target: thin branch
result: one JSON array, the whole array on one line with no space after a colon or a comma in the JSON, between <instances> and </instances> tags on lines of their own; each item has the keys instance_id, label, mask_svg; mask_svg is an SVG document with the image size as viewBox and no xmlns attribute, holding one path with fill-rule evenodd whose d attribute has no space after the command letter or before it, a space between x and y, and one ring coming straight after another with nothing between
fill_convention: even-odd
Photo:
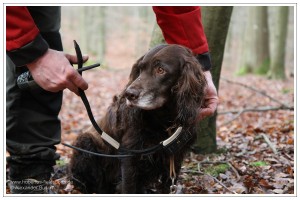
<instances>
[{"instance_id":1,"label":"thin branch","mask_svg":"<svg viewBox=\"0 0 300 200\"><path fill-rule=\"evenodd\" d=\"M274 110L294 110L294 106L290 106L272 97L264 92L259 90L255 88L242 83L232 81L222 77L221 79L230 83L236 84L242 86L258 93L269 98L271 100L280 104L280 106L276 107L267 107L249 108L245 108L238 110L228 111L218 112L219 115L231 113L237 113L236 115L229 120L218 126L224 126L230 123L238 118L242 113L247 112L262 112Z\"/></svg>"},{"instance_id":2,"label":"thin branch","mask_svg":"<svg viewBox=\"0 0 300 200\"><path fill-rule=\"evenodd\" d=\"M198 161L199 164L228 164L228 162L226 161Z\"/></svg>"},{"instance_id":3,"label":"thin branch","mask_svg":"<svg viewBox=\"0 0 300 200\"><path fill-rule=\"evenodd\" d=\"M241 111L239 112L233 117L229 120L217 126L220 126L218 127L224 126L231 123L233 121L237 119L244 111L244 109L241 109L243 110L239 110Z\"/></svg>"},{"instance_id":4,"label":"thin branch","mask_svg":"<svg viewBox=\"0 0 300 200\"><path fill-rule=\"evenodd\" d=\"M262 138L265 140L265 141L269 146L272 150L275 155L279 154L278 153L275 146L269 139L267 135L263 133L260 133L262 134L258 134L260 135L256 137L257 139Z\"/></svg>"},{"instance_id":5,"label":"thin branch","mask_svg":"<svg viewBox=\"0 0 300 200\"><path fill-rule=\"evenodd\" d=\"M222 186L227 190L232 193L234 194L238 194L234 191L232 191L228 188L220 181L216 178L215 177L208 174L207 175L211 177Z\"/></svg>"},{"instance_id":6,"label":"thin branch","mask_svg":"<svg viewBox=\"0 0 300 200\"><path fill-rule=\"evenodd\" d=\"M206 174L200 171L192 170L182 170L183 173L195 173L203 175L206 175L212 178L218 183L225 188L225 189L234 194L238 194L234 191L232 191L220 181L216 178L213 176L209 174Z\"/></svg>"},{"instance_id":7,"label":"thin branch","mask_svg":"<svg viewBox=\"0 0 300 200\"><path fill-rule=\"evenodd\" d=\"M193 173L198 174L205 175L203 172L195 170L181 170L182 173Z\"/></svg>"},{"instance_id":8,"label":"thin branch","mask_svg":"<svg viewBox=\"0 0 300 200\"><path fill-rule=\"evenodd\" d=\"M240 176L238 172L234 166L229 162L228 163L228 164L230 167L234 172L237 178L237 181L239 181L241 177Z\"/></svg>"},{"instance_id":9,"label":"thin branch","mask_svg":"<svg viewBox=\"0 0 300 200\"><path fill-rule=\"evenodd\" d=\"M229 83L230 83L242 86L258 93L269 98L271 100L280 104L281 106L282 104L282 107L290 108L290 106L274 98L267 94L265 93L267 92L261 91L255 88L245 84L238 82L232 81L226 78L222 77L221 78L221 79Z\"/></svg>"},{"instance_id":10,"label":"thin branch","mask_svg":"<svg viewBox=\"0 0 300 200\"><path fill-rule=\"evenodd\" d=\"M224 111L218 112L218 115L220 115L232 113L239 113L242 112L241 113L248 112L263 112L267 111L282 110L294 110L294 107L293 106L291 107L280 106L276 107L265 106L265 107L249 108L245 108L241 111L241 110L234 110Z\"/></svg>"},{"instance_id":11,"label":"thin branch","mask_svg":"<svg viewBox=\"0 0 300 200\"><path fill-rule=\"evenodd\" d=\"M285 152L283 153L290 161L294 161L294 159L286 153Z\"/></svg>"}]
</instances>

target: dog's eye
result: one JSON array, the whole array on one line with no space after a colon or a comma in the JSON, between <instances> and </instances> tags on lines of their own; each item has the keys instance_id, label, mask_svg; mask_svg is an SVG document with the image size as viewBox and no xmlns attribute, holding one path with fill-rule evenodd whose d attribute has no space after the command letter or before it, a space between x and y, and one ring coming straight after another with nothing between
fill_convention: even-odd
<instances>
[{"instance_id":1,"label":"dog's eye","mask_svg":"<svg viewBox=\"0 0 300 200\"><path fill-rule=\"evenodd\" d=\"M165 70L161 67L157 67L156 70L156 74L163 75L165 72Z\"/></svg>"}]
</instances>

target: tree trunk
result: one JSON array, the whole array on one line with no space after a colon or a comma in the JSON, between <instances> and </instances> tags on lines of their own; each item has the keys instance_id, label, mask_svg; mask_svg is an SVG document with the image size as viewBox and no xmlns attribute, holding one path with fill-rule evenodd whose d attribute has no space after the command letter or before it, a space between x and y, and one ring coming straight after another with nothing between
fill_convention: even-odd
<instances>
[{"instance_id":1,"label":"tree trunk","mask_svg":"<svg viewBox=\"0 0 300 200\"><path fill-rule=\"evenodd\" d=\"M88 12L87 7L83 6L85 7L80 7L80 11L79 11L78 15L80 15L80 23L79 21L80 26L78 27L82 27L84 28L80 28L80 41L77 41L80 45L82 51L84 52L88 52L87 49L87 37L85 28L86 26L86 13Z\"/></svg>"},{"instance_id":2,"label":"tree trunk","mask_svg":"<svg viewBox=\"0 0 300 200\"><path fill-rule=\"evenodd\" d=\"M98 30L96 34L97 34L98 38L99 45L94 45L98 43L92 44L98 48L97 51L97 56L102 59L100 60L105 63L105 62L104 58L106 49L106 39L105 41L106 35L106 23L105 25L106 17L106 7L104 6L100 6L99 8L98 6L97 17L98 19L96 20L99 20L98 25Z\"/></svg>"},{"instance_id":3,"label":"tree trunk","mask_svg":"<svg viewBox=\"0 0 300 200\"><path fill-rule=\"evenodd\" d=\"M256 66L254 66L254 72L258 74L267 74L268 71L270 66L270 62L269 43L269 38L268 17L268 10L266 6L258 6L260 7L255 7L256 13L254 17L256 26L255 27L255 31L254 36L255 34L255 39L256 45L255 43L256 49L255 53Z\"/></svg>"},{"instance_id":4,"label":"tree trunk","mask_svg":"<svg viewBox=\"0 0 300 200\"><path fill-rule=\"evenodd\" d=\"M268 20L267 7L261 6L257 7L248 7L248 19L242 41L243 48L242 49L242 56L239 64L240 68L238 74L242 75L248 73L253 73L253 72L261 74L266 74L269 69L270 58L269 53L269 41Z\"/></svg>"},{"instance_id":5,"label":"tree trunk","mask_svg":"<svg viewBox=\"0 0 300 200\"><path fill-rule=\"evenodd\" d=\"M152 34L150 44L149 43L150 48L152 48L160 44L162 44L166 43L165 41L161 30L157 23L155 23Z\"/></svg>"},{"instance_id":6,"label":"tree trunk","mask_svg":"<svg viewBox=\"0 0 300 200\"><path fill-rule=\"evenodd\" d=\"M207 36L208 43L212 59L212 69L211 71L214 83L218 91L222 63L227 33L233 8L232 6L213 6L211 7L202 7L202 19L206 36ZM213 116L205 119L200 122L199 131L197 136L197 140L193 148L196 153L210 153L216 151L216 122L217 112Z\"/></svg>"},{"instance_id":7,"label":"tree trunk","mask_svg":"<svg viewBox=\"0 0 300 200\"><path fill-rule=\"evenodd\" d=\"M284 79L286 78L285 71L285 54L287 34L288 24L288 11L289 7L284 6L282 7L277 7L273 9L277 9L276 10L274 14L274 22L271 31L272 38L271 36L272 43L271 50L271 57L270 70L268 74L269 77L273 79Z\"/></svg>"}]
</instances>

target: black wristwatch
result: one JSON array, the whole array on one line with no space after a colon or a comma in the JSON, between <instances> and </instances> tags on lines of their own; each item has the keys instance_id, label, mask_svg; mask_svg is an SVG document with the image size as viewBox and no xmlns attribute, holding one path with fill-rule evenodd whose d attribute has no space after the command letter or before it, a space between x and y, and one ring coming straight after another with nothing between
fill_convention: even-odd
<instances>
[{"instance_id":1,"label":"black wristwatch","mask_svg":"<svg viewBox=\"0 0 300 200\"><path fill-rule=\"evenodd\" d=\"M196 55L196 57L199 63L201 64L203 71L207 71L211 70L212 67L211 62L211 57L209 52L207 52L205 53Z\"/></svg>"}]
</instances>

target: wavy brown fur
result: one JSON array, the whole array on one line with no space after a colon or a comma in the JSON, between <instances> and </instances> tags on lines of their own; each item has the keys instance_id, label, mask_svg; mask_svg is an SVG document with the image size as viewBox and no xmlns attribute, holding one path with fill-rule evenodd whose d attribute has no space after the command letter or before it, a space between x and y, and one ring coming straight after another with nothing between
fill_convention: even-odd
<instances>
[{"instance_id":1,"label":"wavy brown fur","mask_svg":"<svg viewBox=\"0 0 300 200\"><path fill-rule=\"evenodd\" d=\"M194 123L197 116L198 110L202 103L204 96L204 88L206 84L201 67L189 49L178 45L161 45L152 49L135 63L132 69L126 89L118 96L115 96L112 103L103 119L99 123L103 130L121 143L121 146L131 149L142 149L156 145L170 136L178 126L182 126L183 130L182 134L191 133L193 137L183 148L176 152L175 157L175 168L177 175L179 173L182 161L185 153L196 138L196 127ZM169 155L164 152L158 152L150 156L138 156L120 159L99 157L76 151L74 151L71 160L70 167L73 179L74 185L80 189L83 193L145 193L150 191L149 188L155 189L157 193L169 193L169 188L171 184L169 177ZM136 84L136 80L144 70L152 66L153 59L159 60L170 65L173 73L172 77L165 77L161 80L163 84L157 84L164 89L164 94L166 101L163 106L152 110L146 110L136 107L131 107L126 104L126 93L128 88L134 84ZM92 127L89 130L79 135L74 145L90 151L113 154L117 154L116 150L102 140L99 134ZM158 92L162 89L157 87L157 96L162 95ZM138 85L137 88L145 87ZM154 76L149 75L148 79ZM140 85L147 81L143 81ZM151 88L156 84L152 84Z\"/></svg>"}]
</instances>

